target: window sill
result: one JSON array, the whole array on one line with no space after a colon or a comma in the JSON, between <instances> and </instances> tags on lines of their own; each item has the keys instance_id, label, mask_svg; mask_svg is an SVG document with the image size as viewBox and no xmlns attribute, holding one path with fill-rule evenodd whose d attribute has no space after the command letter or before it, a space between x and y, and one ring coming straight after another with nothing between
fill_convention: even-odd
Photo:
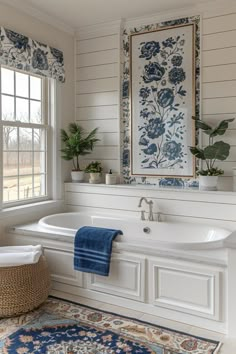
<instances>
[{"instance_id":1,"label":"window sill","mask_svg":"<svg viewBox=\"0 0 236 354\"><path fill-rule=\"evenodd\" d=\"M64 201L62 200L49 200L45 201L24 205L16 206L7 208L0 211L0 219L10 217L14 215L15 216L27 213L32 213L44 211L48 210L49 211L53 208L63 208L64 206Z\"/></svg>"}]
</instances>

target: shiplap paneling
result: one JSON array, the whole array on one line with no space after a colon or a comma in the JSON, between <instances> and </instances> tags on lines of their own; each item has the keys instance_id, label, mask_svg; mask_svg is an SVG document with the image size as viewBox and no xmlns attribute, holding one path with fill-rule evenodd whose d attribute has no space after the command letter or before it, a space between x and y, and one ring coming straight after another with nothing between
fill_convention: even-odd
<instances>
[{"instance_id":1,"label":"shiplap paneling","mask_svg":"<svg viewBox=\"0 0 236 354\"><path fill-rule=\"evenodd\" d=\"M97 137L97 138L101 140L97 143L97 145L108 146L119 146L119 134L117 133L100 133L98 130Z\"/></svg>"},{"instance_id":2,"label":"shiplap paneling","mask_svg":"<svg viewBox=\"0 0 236 354\"><path fill-rule=\"evenodd\" d=\"M119 38L118 34L114 34L116 35L101 36L103 37L94 38L86 39L88 40L77 41L77 54L82 54L86 53L102 51L104 50L117 49L119 46Z\"/></svg>"},{"instance_id":3,"label":"shiplap paneling","mask_svg":"<svg viewBox=\"0 0 236 354\"><path fill-rule=\"evenodd\" d=\"M236 80L236 63L234 64L220 65L218 66L206 67L202 69L202 81L203 83L220 82L231 80Z\"/></svg>"},{"instance_id":4,"label":"shiplap paneling","mask_svg":"<svg viewBox=\"0 0 236 354\"><path fill-rule=\"evenodd\" d=\"M107 78L92 80L85 81L81 82L77 82L76 89L77 94L97 93L101 92L118 91L119 89L118 81L116 77L112 78Z\"/></svg>"},{"instance_id":5,"label":"shiplap paneling","mask_svg":"<svg viewBox=\"0 0 236 354\"><path fill-rule=\"evenodd\" d=\"M76 44L77 52L76 100L76 121L85 128L86 131L90 131L96 127L100 128L97 135L100 140L92 153L84 157L83 163L86 164L93 160L97 160L102 162L104 173L112 169L116 172L120 171L120 134L119 130L120 108L120 32L120 28L109 25L106 29L100 28L94 31L83 31L82 35L80 34Z\"/></svg>"},{"instance_id":6,"label":"shiplap paneling","mask_svg":"<svg viewBox=\"0 0 236 354\"><path fill-rule=\"evenodd\" d=\"M212 114L216 113L220 114L220 113L224 114L225 113L232 113L236 112L236 94L233 92L232 95L234 95L235 94L235 96L229 97L216 98L208 99L204 99L202 104L203 110L203 114Z\"/></svg>"},{"instance_id":7,"label":"shiplap paneling","mask_svg":"<svg viewBox=\"0 0 236 354\"><path fill-rule=\"evenodd\" d=\"M110 49L112 50L108 50L94 53L90 53L78 55L78 68L99 65L109 64L113 63L117 63L119 60L119 54L118 49Z\"/></svg>"},{"instance_id":8,"label":"shiplap paneling","mask_svg":"<svg viewBox=\"0 0 236 354\"><path fill-rule=\"evenodd\" d=\"M210 35L206 35L203 37L202 46L202 50L204 51L208 50L220 49L228 47L232 47L236 46L236 30L232 31L230 31L219 33L215 33Z\"/></svg>"},{"instance_id":9,"label":"shiplap paneling","mask_svg":"<svg viewBox=\"0 0 236 354\"><path fill-rule=\"evenodd\" d=\"M98 79L111 78L118 77L119 73L118 67L118 63L115 63L111 64L106 64L95 66L89 67L77 68L76 76L77 78L77 82Z\"/></svg>"},{"instance_id":10,"label":"shiplap paneling","mask_svg":"<svg viewBox=\"0 0 236 354\"><path fill-rule=\"evenodd\" d=\"M107 106L87 107L81 107L77 108L76 116L76 120L90 120L111 119L115 119L113 118L119 119L119 109L118 105L105 105Z\"/></svg>"},{"instance_id":11,"label":"shiplap paneling","mask_svg":"<svg viewBox=\"0 0 236 354\"><path fill-rule=\"evenodd\" d=\"M197 222L217 225L219 226L223 224L235 230L236 224L236 195L229 194L225 195L214 193L173 191L152 189L140 186L140 189L129 187L121 187L93 186L67 183L65 186L66 203L68 210L89 211L94 211L102 213L121 213L124 215L137 216L141 214L138 205L140 197L144 196L153 200L155 214L159 211L166 217L176 217L177 222L184 218L186 222ZM149 209L144 205L146 211ZM212 206L214 202L214 209Z\"/></svg>"},{"instance_id":12,"label":"shiplap paneling","mask_svg":"<svg viewBox=\"0 0 236 354\"><path fill-rule=\"evenodd\" d=\"M232 14L225 15L213 17L211 18L207 18L203 20L203 27L202 25L203 31L203 35L208 35L214 33L219 33L227 31L231 31L235 30L236 18L236 13L232 13Z\"/></svg>"},{"instance_id":13,"label":"shiplap paneling","mask_svg":"<svg viewBox=\"0 0 236 354\"><path fill-rule=\"evenodd\" d=\"M97 127L99 128L98 132L101 133L117 133L119 130L119 123L117 119L106 119L104 120L100 119L102 120L97 121L99 120L78 121L81 126L88 132Z\"/></svg>"},{"instance_id":14,"label":"shiplap paneling","mask_svg":"<svg viewBox=\"0 0 236 354\"><path fill-rule=\"evenodd\" d=\"M208 51L203 52L202 59L203 57L203 67L218 65L232 64L236 63L236 47L232 47L230 48L225 48Z\"/></svg>"},{"instance_id":15,"label":"shiplap paneling","mask_svg":"<svg viewBox=\"0 0 236 354\"><path fill-rule=\"evenodd\" d=\"M210 83L204 83L202 86L202 97L203 99L210 98L217 98L233 96L235 95L236 97L236 80L234 81L226 81Z\"/></svg>"},{"instance_id":16,"label":"shiplap paneling","mask_svg":"<svg viewBox=\"0 0 236 354\"><path fill-rule=\"evenodd\" d=\"M111 92L97 93L89 94L85 94L77 95L77 107L88 107L101 106L114 105L118 105L119 103L119 97L116 90Z\"/></svg>"}]
</instances>

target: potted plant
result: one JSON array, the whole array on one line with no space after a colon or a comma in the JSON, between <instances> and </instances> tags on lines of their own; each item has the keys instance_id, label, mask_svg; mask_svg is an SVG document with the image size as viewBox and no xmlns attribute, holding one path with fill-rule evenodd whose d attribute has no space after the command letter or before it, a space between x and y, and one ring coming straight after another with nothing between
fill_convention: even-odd
<instances>
[{"instance_id":1,"label":"potted plant","mask_svg":"<svg viewBox=\"0 0 236 354\"><path fill-rule=\"evenodd\" d=\"M73 169L71 172L72 181L81 182L84 176L84 171L80 170L79 157L84 156L91 153L94 147L94 144L100 140L96 138L96 135L98 128L93 129L90 133L86 133L83 128L79 125L75 123L70 123L68 127L68 132L61 128L61 139L63 144L63 148L61 150L63 159L68 161L72 160L73 164Z\"/></svg>"},{"instance_id":2,"label":"potted plant","mask_svg":"<svg viewBox=\"0 0 236 354\"><path fill-rule=\"evenodd\" d=\"M101 177L102 167L100 162L97 161L93 162L93 160L85 169L85 171L86 173L90 173L90 176L89 183L93 183L93 184L102 182L101 181Z\"/></svg>"},{"instance_id":3,"label":"potted plant","mask_svg":"<svg viewBox=\"0 0 236 354\"><path fill-rule=\"evenodd\" d=\"M215 166L216 161L222 161L227 159L229 155L230 149L230 145L226 143L221 140L216 142L214 139L215 137L224 135L228 127L230 122L232 122L235 118L223 120L215 127L213 127L208 124L197 118L193 117L195 121L196 129L201 129L208 137L208 145L202 149L198 147L190 147L191 153L197 158L203 161L204 168L198 170L197 173L199 176L199 188L203 190L217 190L217 181L219 176L224 174L223 170Z\"/></svg>"}]
</instances>

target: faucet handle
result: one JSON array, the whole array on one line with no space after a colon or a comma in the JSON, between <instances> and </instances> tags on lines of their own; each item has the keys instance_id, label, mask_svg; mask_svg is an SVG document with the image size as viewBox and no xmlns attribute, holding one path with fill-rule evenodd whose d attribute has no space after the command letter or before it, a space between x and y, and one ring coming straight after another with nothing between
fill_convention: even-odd
<instances>
[{"instance_id":1,"label":"faucet handle","mask_svg":"<svg viewBox=\"0 0 236 354\"><path fill-rule=\"evenodd\" d=\"M145 210L142 210L141 213L141 220L145 220Z\"/></svg>"}]
</instances>

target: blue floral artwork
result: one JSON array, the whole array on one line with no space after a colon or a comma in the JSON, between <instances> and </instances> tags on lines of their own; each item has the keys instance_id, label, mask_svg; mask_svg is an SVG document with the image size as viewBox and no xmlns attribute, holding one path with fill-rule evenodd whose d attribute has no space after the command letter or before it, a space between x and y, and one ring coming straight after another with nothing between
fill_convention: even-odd
<instances>
[{"instance_id":1,"label":"blue floral artwork","mask_svg":"<svg viewBox=\"0 0 236 354\"><path fill-rule=\"evenodd\" d=\"M190 177L194 175L194 162L188 148L194 140L191 118L195 111L194 103L194 78L193 74L194 57L193 44L192 40L194 28L193 24L186 25L171 29L154 31L149 33L135 33L131 35L132 61L131 66L132 80L131 84L132 88L131 104L132 108L132 143L131 166L133 175L182 176ZM127 86L128 79L123 84ZM127 97L127 93L122 96Z\"/></svg>"},{"instance_id":2,"label":"blue floral artwork","mask_svg":"<svg viewBox=\"0 0 236 354\"><path fill-rule=\"evenodd\" d=\"M132 88L132 81L138 78L137 101L135 115L139 117L138 125L146 128L140 130L137 126L136 133L136 156L138 156L140 164L145 159L143 155L147 152L152 152L156 154L155 150L158 149L158 142L168 134L168 130L172 131L174 126L177 128L184 123L186 111L181 109L181 106L173 106L177 103L186 102L187 95L190 94L187 87L187 82L189 79L188 71L185 65L185 57L186 53L174 53L166 60L160 55L164 45L166 52L174 49L176 39L178 35L176 31L162 39L155 37L144 40L139 40L137 47L136 58L142 62L141 72L134 76L133 72L131 81L131 51L133 50L130 37L136 34L140 34L139 38L145 33L155 32L161 29L169 29L184 25L194 25L195 29L195 39L193 45L193 51L195 55L195 72L193 73L195 77L195 116L199 117L200 111L200 16L192 16L174 20L144 25L137 27L129 28L131 27L124 28L123 37L123 86L122 109L121 128L124 133L122 140L123 162L122 170L124 183L130 184L155 185L162 187L173 188L198 188L198 181L194 177L170 176L169 170L167 175L161 175L164 169L154 167L148 168L140 168L140 174L134 175L132 169L132 158L133 144L135 136L132 136L131 121L131 97L129 88ZM181 143L182 139L174 138L167 141L163 141L163 152L169 159L170 163L176 160L170 160L179 154L181 147L184 154L184 148ZM178 111L174 110L168 120L163 121L160 116L155 113L151 112L151 106L147 106L146 101L151 99L153 92L156 97L156 101L161 111L166 110L172 106ZM185 50L186 46L186 39L179 38L178 45ZM193 137L197 144L198 138L198 132L196 131ZM179 94L172 88L178 87ZM154 91L158 83L159 90ZM146 154L146 159L153 156ZM143 164L148 166L149 162ZM185 74L185 79L181 82L184 77ZM185 122L189 123L189 119ZM173 145L171 141L175 142Z\"/></svg>"}]
</instances>

